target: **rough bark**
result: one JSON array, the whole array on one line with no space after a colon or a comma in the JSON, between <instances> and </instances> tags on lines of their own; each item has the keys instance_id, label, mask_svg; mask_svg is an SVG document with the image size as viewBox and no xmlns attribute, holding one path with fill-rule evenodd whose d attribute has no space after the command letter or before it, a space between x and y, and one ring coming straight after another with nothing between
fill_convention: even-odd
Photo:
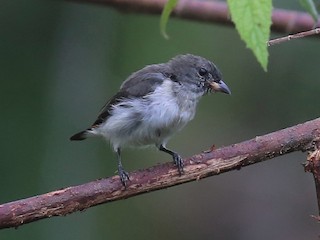
<instances>
[{"instance_id":1,"label":"rough bark","mask_svg":"<svg viewBox=\"0 0 320 240\"><path fill-rule=\"evenodd\" d=\"M212 149L185 159L185 173L180 177L175 166L171 163L167 163L130 173L130 182L125 190L117 176L97 180L77 186L70 187L25 199L20 200L0 205L0 228L4 228L17 227L23 224L54 216L66 215L76 211L83 210L96 205L127 198L140 194L165 188L211 176L216 175L233 170L238 170L242 167L253 164L295 151L304 151L314 147L313 143L319 139L320 127L320 118L314 120L275 132L262 136L258 136L250 140L217 149Z\"/></svg>"}]
</instances>

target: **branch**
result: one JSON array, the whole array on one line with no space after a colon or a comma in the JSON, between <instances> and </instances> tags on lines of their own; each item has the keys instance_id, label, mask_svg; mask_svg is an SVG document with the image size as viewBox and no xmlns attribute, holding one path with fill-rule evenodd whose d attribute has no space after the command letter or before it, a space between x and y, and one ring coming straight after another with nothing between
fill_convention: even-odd
<instances>
[{"instance_id":1,"label":"branch","mask_svg":"<svg viewBox=\"0 0 320 240\"><path fill-rule=\"evenodd\" d=\"M267 45L270 46L292 40L293 39L297 39L301 38L318 34L320 34L320 28L316 28L316 29L311 30L303 32L302 32L295 34L270 40L267 43Z\"/></svg>"},{"instance_id":2,"label":"branch","mask_svg":"<svg viewBox=\"0 0 320 240\"><path fill-rule=\"evenodd\" d=\"M179 0L177 7L173 10L172 15L174 17L204 22L217 23L227 25L233 25L229 13L227 4L224 2L215 1L183 0ZM274 9L272 15L272 30L277 32L294 33L313 29L315 25L313 19L309 14L302 12L279 9ZM108 6L124 12L133 12L149 14L161 14L164 6L167 0L69 0L67 1L78 2L93 3Z\"/></svg>"},{"instance_id":3,"label":"branch","mask_svg":"<svg viewBox=\"0 0 320 240\"><path fill-rule=\"evenodd\" d=\"M312 173L314 178L316 190L318 206L319 215L317 216L311 216L313 217L318 221L320 221L320 138L316 139L314 139L314 151L308 153L307 162L305 163L304 164L305 171L308 172Z\"/></svg>"},{"instance_id":4,"label":"branch","mask_svg":"<svg viewBox=\"0 0 320 240\"><path fill-rule=\"evenodd\" d=\"M185 174L179 177L176 167L171 163L161 164L144 170L140 170L130 173L131 180L128 184L127 189L123 188L118 176L101 179L92 182L55 191L33 197L12 202L0 205L0 228L4 228L17 227L23 224L50 217L66 215L76 211L80 211L96 205L127 198L137 195L165 188L219 174L233 170L239 170L240 168L295 151L304 151L310 148L312 142L320 137L320 118L314 120L262 136L236 144L214 150L207 151L185 159Z\"/></svg>"}]
</instances>

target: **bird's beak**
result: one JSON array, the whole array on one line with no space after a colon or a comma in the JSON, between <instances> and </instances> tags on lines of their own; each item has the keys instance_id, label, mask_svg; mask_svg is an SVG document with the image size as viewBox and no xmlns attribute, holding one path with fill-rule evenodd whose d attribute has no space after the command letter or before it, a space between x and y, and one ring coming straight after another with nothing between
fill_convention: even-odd
<instances>
[{"instance_id":1,"label":"bird's beak","mask_svg":"<svg viewBox=\"0 0 320 240\"><path fill-rule=\"evenodd\" d=\"M227 85L226 85L221 79L219 83L217 82L210 82L210 85L211 89L215 91L216 92L220 92L228 94L231 94L231 92Z\"/></svg>"}]
</instances>

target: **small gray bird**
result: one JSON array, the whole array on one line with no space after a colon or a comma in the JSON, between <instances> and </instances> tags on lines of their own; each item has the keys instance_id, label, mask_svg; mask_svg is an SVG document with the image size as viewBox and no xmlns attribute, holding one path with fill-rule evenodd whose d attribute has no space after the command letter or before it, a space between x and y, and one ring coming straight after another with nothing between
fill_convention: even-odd
<instances>
[{"instance_id":1,"label":"small gray bird","mask_svg":"<svg viewBox=\"0 0 320 240\"><path fill-rule=\"evenodd\" d=\"M69 140L83 140L88 137L101 136L110 141L118 158L118 172L121 181L124 187L129 179L129 175L124 169L121 162L121 148L125 146L142 146L154 144L158 149L171 155L180 175L183 173L183 161L179 154L167 148L166 144L171 136L176 132L182 129L188 122L194 118L197 103L202 96L209 92L222 92L227 94L231 93L228 87L222 80L222 75L216 66L211 62L202 57L189 54L184 55L178 55L166 63L150 65L130 75L122 84L119 91L104 105L96 121L87 129L72 136Z\"/></svg>"}]
</instances>

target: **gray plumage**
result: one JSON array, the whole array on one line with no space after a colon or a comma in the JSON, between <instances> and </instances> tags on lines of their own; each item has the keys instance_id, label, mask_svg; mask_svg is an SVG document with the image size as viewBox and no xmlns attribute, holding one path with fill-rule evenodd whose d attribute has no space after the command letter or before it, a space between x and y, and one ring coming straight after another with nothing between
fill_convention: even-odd
<instances>
[{"instance_id":1,"label":"gray plumage","mask_svg":"<svg viewBox=\"0 0 320 240\"><path fill-rule=\"evenodd\" d=\"M101 136L110 141L114 149L118 154L118 170L122 182L125 186L129 178L128 174L124 171L121 163L120 150L123 146L140 146L154 144L160 150L168 153L172 156L180 174L183 172L183 162L180 156L176 153L166 148L166 144L169 138L177 131L184 127L194 117L197 103L200 98L209 91L218 91L230 94L230 91L224 83L220 72L216 66L211 62L201 57L189 54L177 56L167 63L150 65L132 74L124 81L119 90L105 105L100 112L98 117L91 127L72 136L70 140L82 140L88 137L95 136Z\"/></svg>"}]
</instances>

